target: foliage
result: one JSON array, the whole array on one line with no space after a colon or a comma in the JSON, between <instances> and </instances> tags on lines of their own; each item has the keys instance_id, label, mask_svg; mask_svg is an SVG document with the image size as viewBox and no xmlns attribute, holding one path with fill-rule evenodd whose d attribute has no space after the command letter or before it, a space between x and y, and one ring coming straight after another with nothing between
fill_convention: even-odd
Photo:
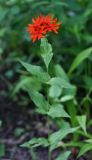
<instances>
[{"instance_id":1,"label":"foliage","mask_svg":"<svg viewBox=\"0 0 92 160\"><path fill-rule=\"evenodd\" d=\"M72 111L70 108L70 115L67 113L64 107L67 102L67 101L71 100L74 103L75 96L76 90L74 85L71 85L67 76L63 77L58 77L58 75L53 77L54 76L49 75L49 68L48 66L51 60L52 59L47 57L50 57L48 56L48 52L50 56L51 52L49 51L52 51L51 46L47 41L46 39L42 39L40 47L41 49L41 53L40 53L46 66L46 68L47 72L44 75L48 74L49 79L45 76L44 77L44 81L42 81L43 77L41 74L43 73L42 70L38 70L39 66L33 66L35 65L28 64L21 61L20 62L26 70L28 72L32 75L31 76L40 81L40 83L44 83L47 87L46 95L45 96L41 94L41 89L37 91L37 90L30 88L25 84L24 89L24 90L28 92L32 100L37 107L37 112L44 115L47 115L48 119L47 120L49 119L48 123L54 119L56 122L59 117L60 119L58 120L62 120L62 118L64 119L63 124L61 121L61 126L60 126L59 130L54 133L48 133L48 137L43 140L43 138L41 138L33 139L23 144L22 147L28 147L29 149L32 147L37 147L40 145L44 146L44 147L48 146L49 147L49 151L50 155L52 151L53 150L57 148L60 147L64 147L64 141L62 146L62 144L59 146L60 141L62 141L68 134L73 133L74 137L74 145L77 144L78 141L80 136L78 134L83 134L85 136L89 137L89 135L86 130L86 115L77 116L77 111L75 114L75 122L74 126L75 128L70 127L69 123L66 123L65 117L66 118L70 118L72 122L74 120L72 116L71 115ZM81 59L83 60L83 58L86 55L81 53L81 54L78 55L78 57L83 57L80 59L81 58L76 58L74 65L71 66L76 66L76 67L82 62ZM87 151L91 149L89 145L87 145L83 146L81 149L79 155L80 156ZM68 95L68 98L67 98L62 97L64 91L68 90L67 91L65 96L67 97ZM80 129L79 133L76 131L79 130L78 123L81 128ZM56 96L55 96L56 88L58 88ZM48 155L48 159L50 160L51 156ZM85 51L86 54L91 53L86 51ZM82 127L83 132L81 133L81 129ZM66 74L63 70L63 74L65 74L66 76ZM52 90L52 94L51 92L51 88L53 88ZM44 48L43 50L43 46L45 46ZM46 56L47 58L45 59L44 59ZM34 68L36 67L36 71ZM89 148L86 148L86 146L87 146ZM73 92L70 91L72 90ZM68 94L69 91L69 96ZM44 57L43 56L44 53ZM47 96L47 100L46 98Z\"/></svg>"},{"instance_id":2,"label":"foliage","mask_svg":"<svg viewBox=\"0 0 92 160\"><path fill-rule=\"evenodd\" d=\"M92 21L92 0L65 0L45 0L41 1L35 0L0 0L0 81L6 84L3 88L1 87L0 95L1 99L5 97L11 98L11 101L17 99L17 103L26 104L29 102L28 95L34 103L36 107L36 114L41 115L47 119L49 133L47 138L41 137L35 137L27 142L26 142L20 146L30 148L34 147L42 146L44 147L48 147L50 153L56 148L60 148L62 152L65 148L67 151L60 154L56 159L57 160L61 159L63 154L64 160L67 160L71 152L71 148L74 147L78 148L80 151L78 157L84 154L88 151L92 151L92 138L90 130L92 123L91 109L92 101L91 97L92 95L92 31L91 23ZM51 34L44 39L41 39L41 45L39 41L33 44L32 44L29 36L26 31L26 26L30 23L32 18L36 16L40 15L41 12L45 15L51 13L53 17L58 17L59 21L61 21L62 25L57 35ZM0 143L0 156L4 155L4 145ZM55 123L57 129L55 132L50 130L50 125ZM26 93L25 92L29 94L23 99L19 100L19 96L23 97L22 93ZM83 141L79 143L81 136L83 139ZM69 142L67 139L69 136Z\"/></svg>"}]
</instances>

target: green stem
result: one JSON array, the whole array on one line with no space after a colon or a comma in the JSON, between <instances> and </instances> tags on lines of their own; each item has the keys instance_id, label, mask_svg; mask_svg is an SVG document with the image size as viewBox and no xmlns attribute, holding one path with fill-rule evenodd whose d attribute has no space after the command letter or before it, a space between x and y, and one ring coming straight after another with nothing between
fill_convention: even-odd
<instances>
[{"instance_id":1,"label":"green stem","mask_svg":"<svg viewBox=\"0 0 92 160\"><path fill-rule=\"evenodd\" d=\"M72 147L80 147L84 144L80 143L68 143L63 145L67 148L68 146L69 148Z\"/></svg>"},{"instance_id":2,"label":"green stem","mask_svg":"<svg viewBox=\"0 0 92 160\"><path fill-rule=\"evenodd\" d=\"M51 153L50 148L49 146L48 153L48 160L51 160Z\"/></svg>"},{"instance_id":3,"label":"green stem","mask_svg":"<svg viewBox=\"0 0 92 160\"><path fill-rule=\"evenodd\" d=\"M49 124L50 120L48 116L47 114L47 118L48 128L48 139L49 141L50 133L50 122ZM48 160L51 160L51 153L50 149L50 145L49 143L48 152ZM49 100L48 89L48 85L47 88L47 99L49 105ZM49 73L48 72L48 68L46 68L47 70L48 75ZM49 108L49 107L48 106L48 108Z\"/></svg>"},{"instance_id":4,"label":"green stem","mask_svg":"<svg viewBox=\"0 0 92 160\"><path fill-rule=\"evenodd\" d=\"M31 151L32 159L32 160L36 160L36 154L32 148L31 147L30 153Z\"/></svg>"},{"instance_id":5,"label":"green stem","mask_svg":"<svg viewBox=\"0 0 92 160\"><path fill-rule=\"evenodd\" d=\"M47 117L48 125L48 142L50 137L50 126L49 121L49 117ZM49 142L48 151L48 160L51 160L51 155L50 146L50 142Z\"/></svg>"}]
</instances>

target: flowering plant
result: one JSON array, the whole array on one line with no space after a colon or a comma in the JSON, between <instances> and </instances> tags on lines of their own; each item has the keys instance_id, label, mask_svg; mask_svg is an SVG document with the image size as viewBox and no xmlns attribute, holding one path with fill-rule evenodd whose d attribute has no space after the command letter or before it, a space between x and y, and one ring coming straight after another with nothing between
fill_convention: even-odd
<instances>
[{"instance_id":1,"label":"flowering plant","mask_svg":"<svg viewBox=\"0 0 92 160\"><path fill-rule=\"evenodd\" d=\"M35 78L36 83L38 83L40 87L36 87L31 84L31 88L29 88L28 83L24 85L25 92L26 90L37 108L36 109L37 112L42 115L45 116L47 121L46 124L48 127L48 135L45 137L35 137L21 145L22 147L26 147L30 149L35 148L39 146L42 146L48 148L48 160L52 160L52 151L58 148L62 149L65 151L55 158L57 159L55 160L61 160L63 156L65 160L67 160L71 153L71 152L72 151L67 148L75 146L79 147L83 145L80 143L78 141L79 134L83 134L87 137L90 137L86 130L86 117L85 115L79 116L77 116L76 103L75 94L76 96L76 87L69 82L69 77L68 77L83 59L80 59L82 54L79 54L72 65L71 66L67 76L67 74L64 71L59 65L55 65L55 68L56 74L52 75L50 75L49 67L53 56L52 46L51 45L48 41L46 37L47 33L51 32L58 33L58 30L61 24L60 22L57 22L57 18L53 19L51 15L46 16L41 15L36 18L32 20L32 24L29 24L27 30L31 36L32 42L34 42L40 39L41 39L40 52L40 56L43 60L46 67L45 71L41 66L34 65L20 61L22 65L31 76L31 77L34 81ZM73 139L71 136L70 139L71 139L69 143L64 142L64 138L71 133L73 133ZM51 127L54 121L55 122L55 126L57 126L58 130L52 131ZM85 151L85 148L82 148L79 153L78 157L82 155ZM41 89L42 89L43 84L45 86L45 90L44 94L41 93L43 93ZM88 51L87 53L90 53L90 49ZM68 107L69 104L71 108ZM81 131L82 128L82 133Z\"/></svg>"}]
</instances>

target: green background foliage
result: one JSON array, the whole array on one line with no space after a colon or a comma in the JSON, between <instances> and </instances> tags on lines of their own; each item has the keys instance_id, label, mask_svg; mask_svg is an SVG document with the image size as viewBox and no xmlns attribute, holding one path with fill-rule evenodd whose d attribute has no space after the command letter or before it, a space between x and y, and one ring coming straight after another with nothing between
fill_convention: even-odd
<instances>
[{"instance_id":1,"label":"green background foliage","mask_svg":"<svg viewBox=\"0 0 92 160\"><path fill-rule=\"evenodd\" d=\"M40 63L38 50L39 42L38 42L34 44L31 43L30 38L26 30L28 24L31 23L32 18L41 14L41 13L46 15L49 13L53 15L54 17L58 17L59 21L62 22L62 26L60 27L59 32L57 35L53 34L50 34L48 38L51 43L52 43L53 47L54 55L54 59L53 61L57 63L59 62L67 72L68 72L72 62L75 57L83 50L91 46L92 42L92 35L91 37L92 31L91 27L92 15L92 4L91 0L68 0L64 1L58 0L48 0L44 1L44 0L39 2L38 0L7 0L9 1L4 0L0 0L0 58L0 67L2 72L2 66L3 66L8 69L6 71L4 68L4 73L6 77L8 77L10 83L11 78L13 77L20 67L16 62L18 57L19 58L26 60L30 62L32 61L35 62ZM91 75L91 69L92 65L91 64L92 60L91 55L88 57L88 61L82 63L77 69L77 70L73 76L75 81L80 85L87 88L89 87L87 83L87 77L82 77L87 74L88 72L90 77ZM13 71L12 69L13 66Z\"/></svg>"}]
</instances>

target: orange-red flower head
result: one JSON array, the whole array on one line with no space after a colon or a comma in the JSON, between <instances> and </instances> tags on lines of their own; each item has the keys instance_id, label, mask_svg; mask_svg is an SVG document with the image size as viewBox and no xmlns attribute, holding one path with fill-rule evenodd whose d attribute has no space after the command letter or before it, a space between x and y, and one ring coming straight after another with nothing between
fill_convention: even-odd
<instances>
[{"instance_id":1,"label":"orange-red flower head","mask_svg":"<svg viewBox=\"0 0 92 160\"><path fill-rule=\"evenodd\" d=\"M57 18L55 19L53 19L51 15L43 16L45 15L41 15L39 16L34 19L32 19L32 24L28 24L28 26L27 30L29 33L31 37L33 42L35 42L35 41L45 37L45 36L48 32L52 32L52 31L56 33L59 33L57 31L59 28L61 24L60 22L57 22Z\"/></svg>"}]
</instances>

